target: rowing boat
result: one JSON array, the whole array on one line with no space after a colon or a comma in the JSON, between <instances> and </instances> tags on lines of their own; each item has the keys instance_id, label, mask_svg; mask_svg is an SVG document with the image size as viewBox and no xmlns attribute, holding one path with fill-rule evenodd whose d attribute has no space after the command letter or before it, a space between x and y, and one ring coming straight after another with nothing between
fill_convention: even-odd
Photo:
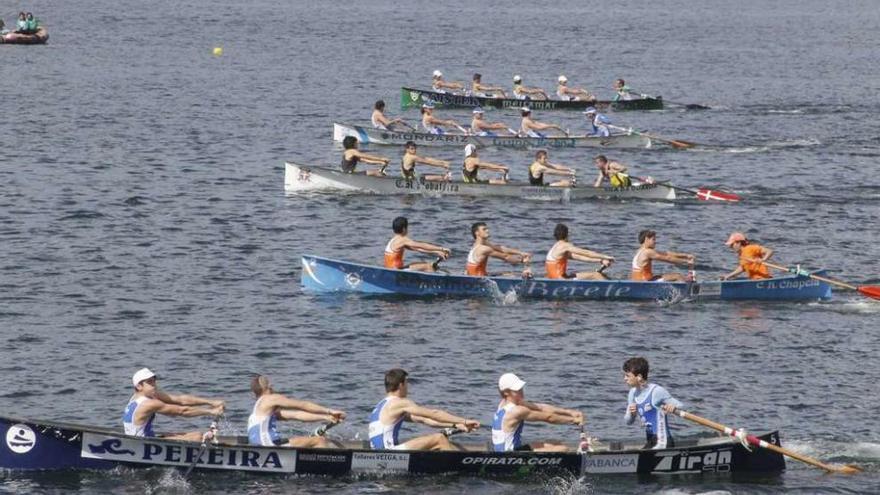
<instances>
[{"instance_id":1,"label":"rowing boat","mask_svg":"<svg viewBox=\"0 0 880 495\"><path fill-rule=\"evenodd\" d=\"M505 109L509 108L514 109L527 105L533 110L583 110L591 106L601 110L658 110L663 109L663 100L661 96L615 101L606 100L592 101L571 101L554 99L542 100L532 99L526 100L514 98L499 98L443 93L434 91L403 87L401 91L401 108L405 110L412 107L420 107L425 101L432 101L436 106L455 107L475 107Z\"/></svg>"},{"instance_id":2,"label":"rowing boat","mask_svg":"<svg viewBox=\"0 0 880 495\"><path fill-rule=\"evenodd\" d=\"M634 133L618 133L607 137L589 136L528 137L522 137L513 135L483 136L461 133L434 134L410 130L384 130L371 127L346 124L334 123L333 140L341 142L345 137L354 136L361 144L390 145L403 145L410 141L422 146L458 146L463 147L468 144L473 144L480 148L489 147L526 149L531 148L563 149L568 148L651 148L652 140L645 135Z\"/></svg>"},{"instance_id":3,"label":"rowing boat","mask_svg":"<svg viewBox=\"0 0 880 495\"><path fill-rule=\"evenodd\" d=\"M8 470L110 469L121 467L173 467L185 469L191 466L199 470L232 471L283 474L325 475L370 474L424 474L457 473L477 475L522 477L547 474L642 474L758 472L780 472L786 468L783 456L765 449L748 450L731 437L695 437L678 439L676 448L648 450L615 442L587 453L489 452L486 443L474 444L459 443L463 451L370 450L367 442L344 442L344 448L318 449L250 446L244 436L219 436L219 442L202 449L200 443L129 436L112 429L53 422L0 417L0 432L6 440L0 448L0 468ZM777 446L780 442L778 431L759 437Z\"/></svg>"},{"instance_id":4,"label":"rowing boat","mask_svg":"<svg viewBox=\"0 0 880 495\"><path fill-rule=\"evenodd\" d=\"M656 200L669 201L677 199L675 190L670 184L644 183L622 188L581 186L571 187L533 186L523 182L512 182L502 185L467 183L460 181L427 181L421 176L411 180L401 177L384 177L370 176L363 173L346 174L340 170L317 166L310 166L287 162L285 166L285 191L292 193L325 190L341 190L386 195L464 196L475 197L507 197L534 200L561 201L601 199L639 200Z\"/></svg>"},{"instance_id":5,"label":"rowing boat","mask_svg":"<svg viewBox=\"0 0 880 495\"><path fill-rule=\"evenodd\" d=\"M352 292L377 295L426 296L496 296L511 293L523 298L549 299L614 300L753 300L776 301L811 301L830 299L832 287L826 283L800 275L758 280L705 281L688 283L680 282L613 280L584 280L512 277L506 276L479 277L447 273L430 273L392 269L307 255L301 258L301 284L307 290L319 292Z\"/></svg>"},{"instance_id":6,"label":"rowing boat","mask_svg":"<svg viewBox=\"0 0 880 495\"><path fill-rule=\"evenodd\" d=\"M11 32L1 35L0 36L0 44L23 44L27 45L38 44L45 44L49 37L48 33L45 27L39 27L34 33L25 33Z\"/></svg>"}]
</instances>

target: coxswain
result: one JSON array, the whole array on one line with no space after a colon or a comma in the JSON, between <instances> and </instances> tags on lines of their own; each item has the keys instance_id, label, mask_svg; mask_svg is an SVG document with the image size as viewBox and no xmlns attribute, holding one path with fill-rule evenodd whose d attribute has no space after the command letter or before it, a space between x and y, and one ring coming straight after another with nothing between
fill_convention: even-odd
<instances>
[{"instance_id":1,"label":"coxswain","mask_svg":"<svg viewBox=\"0 0 880 495\"><path fill-rule=\"evenodd\" d=\"M495 86L481 83L482 74L476 72L473 76L471 87L471 92L472 96L498 98L496 97L506 98L506 94L503 88L499 86Z\"/></svg>"},{"instance_id":2,"label":"coxswain","mask_svg":"<svg viewBox=\"0 0 880 495\"><path fill-rule=\"evenodd\" d=\"M446 93L446 90L459 91L464 90L464 85L459 82L450 82L444 81L442 72L438 70L434 70L432 77L432 88L435 92L442 93Z\"/></svg>"},{"instance_id":3,"label":"coxswain","mask_svg":"<svg viewBox=\"0 0 880 495\"><path fill-rule=\"evenodd\" d=\"M556 242L547 253L545 264L546 278L557 279L602 280L609 279L602 271L614 262L614 257L576 246L568 240L569 230L565 224L558 223L553 231ZM602 268L598 271L569 273L567 269L568 260L600 263Z\"/></svg>"},{"instance_id":4,"label":"coxswain","mask_svg":"<svg viewBox=\"0 0 880 495\"><path fill-rule=\"evenodd\" d=\"M526 421L533 422L541 422L560 425L568 424L582 426L584 422L584 416L582 412L541 403L526 401L523 389L526 383L513 373L505 373L499 378L498 387L501 398L495 413L492 426L492 444L495 452L527 451L548 452L563 452L571 449L564 444L544 441L522 442L522 432Z\"/></svg>"},{"instance_id":5,"label":"coxswain","mask_svg":"<svg viewBox=\"0 0 880 495\"><path fill-rule=\"evenodd\" d=\"M371 121L374 128L382 130L393 130L395 124L405 124L401 118L390 119L385 116L384 112L386 105L384 100L378 100L375 104L371 117Z\"/></svg>"},{"instance_id":6,"label":"coxswain","mask_svg":"<svg viewBox=\"0 0 880 495\"><path fill-rule=\"evenodd\" d=\"M513 78L513 94L516 99L523 100L531 99L534 100L547 100L548 96L544 89L533 87L528 87L523 85L521 76L515 75Z\"/></svg>"},{"instance_id":7,"label":"coxswain","mask_svg":"<svg viewBox=\"0 0 880 495\"><path fill-rule=\"evenodd\" d=\"M390 162L388 158L364 153L358 150L358 142L356 137L352 136L346 136L343 140L343 145L344 151L341 162L342 171L346 173L356 173L356 167L360 161L370 164L381 165L380 170L369 170L365 172L369 176L385 176L384 170Z\"/></svg>"},{"instance_id":8,"label":"coxswain","mask_svg":"<svg viewBox=\"0 0 880 495\"><path fill-rule=\"evenodd\" d=\"M528 166L529 184L535 186L568 187L573 187L575 179L575 169L561 165L550 163L548 160L548 152L542 149L537 151L535 155L535 160ZM568 178L549 183L544 182L544 175L554 175L567 177Z\"/></svg>"},{"instance_id":9,"label":"coxswain","mask_svg":"<svg viewBox=\"0 0 880 495\"><path fill-rule=\"evenodd\" d=\"M614 91L615 89L615 95L612 100L616 102L621 100L626 101L636 99L636 96L632 94L632 90L627 86L623 78L619 78L614 81L613 86Z\"/></svg>"},{"instance_id":10,"label":"coxswain","mask_svg":"<svg viewBox=\"0 0 880 495\"><path fill-rule=\"evenodd\" d=\"M503 165L481 161L479 157L476 145L472 144L467 144L464 150L465 158L462 169L462 178L463 182L468 183L503 184L507 184L507 175L510 169ZM501 178L485 179L480 179L478 175L481 169L500 172L503 174Z\"/></svg>"},{"instance_id":11,"label":"coxswain","mask_svg":"<svg viewBox=\"0 0 880 495\"><path fill-rule=\"evenodd\" d=\"M416 437L404 442L399 441L399 431L404 421L416 422L437 428L451 428L469 433L481 425L478 421L461 417L439 409L433 409L418 405L408 397L408 374L404 369L395 368L386 372L384 378L386 397L377 404L370 415L369 434L371 448L379 450L460 450L457 446L449 441L446 433L437 433Z\"/></svg>"},{"instance_id":12,"label":"coxswain","mask_svg":"<svg viewBox=\"0 0 880 495\"><path fill-rule=\"evenodd\" d=\"M772 249L764 247L756 243L752 243L743 233L737 232L733 232L729 237L725 244L739 255L739 266L731 272L720 278L724 281L738 277L741 273L746 273L749 279L766 279L772 277L769 270L768 266L763 263L771 258L774 252Z\"/></svg>"},{"instance_id":13,"label":"coxswain","mask_svg":"<svg viewBox=\"0 0 880 495\"><path fill-rule=\"evenodd\" d=\"M652 230L642 230L638 236L640 246L633 258L631 280L636 281L653 281L660 280L670 282L684 282L688 279L679 273L670 273L654 275L652 265L653 261L660 261L672 264L693 266L695 262L695 256L691 254L680 253L668 251L664 252L655 250L656 242L656 233Z\"/></svg>"},{"instance_id":14,"label":"coxswain","mask_svg":"<svg viewBox=\"0 0 880 495\"><path fill-rule=\"evenodd\" d=\"M421 122L424 129L428 134L441 135L445 133L443 127L451 127L462 128L459 124L453 120L449 119L440 119L433 116L434 107L434 103L430 101L423 103L421 110Z\"/></svg>"},{"instance_id":15,"label":"coxswain","mask_svg":"<svg viewBox=\"0 0 880 495\"><path fill-rule=\"evenodd\" d=\"M200 432L179 433L158 435L153 431L153 424L156 413L167 416L188 417L211 416L216 417L222 415L225 410L225 402L220 400L202 398L193 395L173 394L166 393L158 388L156 375L147 368L143 368L134 373L132 380L134 392L124 410L122 418L125 434L140 437L154 437L161 436L162 438L189 441L201 441L204 433Z\"/></svg>"},{"instance_id":16,"label":"coxswain","mask_svg":"<svg viewBox=\"0 0 880 495\"><path fill-rule=\"evenodd\" d=\"M611 187L618 188L628 187L632 186L632 182L630 178L626 173L628 169L625 165L613 160L609 160L606 156L599 154L594 159L594 163L598 170L598 175L593 187L597 188L602 187L606 180Z\"/></svg>"},{"instance_id":17,"label":"coxswain","mask_svg":"<svg viewBox=\"0 0 880 495\"><path fill-rule=\"evenodd\" d=\"M568 78L563 75L558 76L557 95L560 100L567 101L595 101L597 98L584 88L572 88L567 86Z\"/></svg>"},{"instance_id":18,"label":"coxswain","mask_svg":"<svg viewBox=\"0 0 880 495\"><path fill-rule=\"evenodd\" d=\"M484 120L484 112L481 107L477 107L472 110L473 117L470 128L472 134L479 136L495 137L497 135L496 131L505 131L510 132L509 127L505 124L499 122L495 123L491 123Z\"/></svg>"},{"instance_id":19,"label":"coxswain","mask_svg":"<svg viewBox=\"0 0 880 495\"><path fill-rule=\"evenodd\" d=\"M441 168L447 172L443 175L426 175L422 177L429 181L446 181L450 179L449 169L450 163L447 161L421 156L417 154L417 145L412 141L408 141L405 145L404 150L404 154L401 160L401 170L403 177L409 180L416 180L415 165L420 164Z\"/></svg>"},{"instance_id":20,"label":"coxswain","mask_svg":"<svg viewBox=\"0 0 880 495\"><path fill-rule=\"evenodd\" d=\"M520 134L525 137L540 138L546 138L547 135L540 131L545 131L549 129L557 129L562 135L566 134L562 127L558 125L539 122L532 119L530 107L526 106L521 108L521 121Z\"/></svg>"},{"instance_id":21,"label":"coxswain","mask_svg":"<svg viewBox=\"0 0 880 495\"><path fill-rule=\"evenodd\" d=\"M526 252L496 244L489 242L489 229L485 222L477 222L471 225L471 232L474 239L474 243L467 257L466 270L466 275L479 276L488 276L487 266L490 258L495 258L503 260L511 264L521 264L525 265L531 262L531 254ZM527 268L522 275L529 276L531 273Z\"/></svg>"},{"instance_id":22,"label":"coxswain","mask_svg":"<svg viewBox=\"0 0 880 495\"><path fill-rule=\"evenodd\" d=\"M26 14L24 11L21 11L18 16L16 23L16 30L13 32L24 34L28 34L28 26Z\"/></svg>"},{"instance_id":23,"label":"coxswain","mask_svg":"<svg viewBox=\"0 0 880 495\"><path fill-rule=\"evenodd\" d=\"M598 112L595 108L591 106L585 109L583 113L587 119L589 124L587 136L600 137L609 137L611 134L611 130L609 124L611 123L611 119L605 115Z\"/></svg>"},{"instance_id":24,"label":"coxswain","mask_svg":"<svg viewBox=\"0 0 880 495\"><path fill-rule=\"evenodd\" d=\"M384 253L384 267L391 269L405 269L413 271L435 272L440 261L447 260L452 250L433 244L413 240L408 237L408 218L400 216L395 218L392 223L393 236L386 245ZM407 265L404 262L404 255L406 250L437 256L437 261L431 263L423 262L411 263Z\"/></svg>"},{"instance_id":25,"label":"coxswain","mask_svg":"<svg viewBox=\"0 0 880 495\"><path fill-rule=\"evenodd\" d=\"M674 414L677 408L683 408L682 403L671 396L669 392L661 386L648 382L649 366L648 361L641 357L633 357L623 363L624 378L626 385L630 387L624 419L626 424L632 424L637 415L645 428L646 442L642 449L661 449L674 447L674 442L668 427L667 414Z\"/></svg>"},{"instance_id":26,"label":"coxswain","mask_svg":"<svg viewBox=\"0 0 880 495\"><path fill-rule=\"evenodd\" d=\"M284 446L304 448L325 448L340 447L340 445L322 436L299 436L287 438L281 436L277 430L276 424L277 420L291 420L305 422L324 422L330 424L338 423L345 419L346 412L325 407L312 402L290 398L274 391L266 375L257 375L251 381L251 389L257 398L248 420L247 432L250 445L271 446Z\"/></svg>"}]
</instances>

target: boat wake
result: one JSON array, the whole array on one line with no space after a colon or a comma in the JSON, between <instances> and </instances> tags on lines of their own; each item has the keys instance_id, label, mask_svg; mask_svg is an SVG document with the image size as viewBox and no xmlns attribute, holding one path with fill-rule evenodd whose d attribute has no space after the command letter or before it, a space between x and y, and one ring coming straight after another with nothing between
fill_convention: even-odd
<instances>
[{"instance_id":1,"label":"boat wake","mask_svg":"<svg viewBox=\"0 0 880 495\"><path fill-rule=\"evenodd\" d=\"M802 454L819 458L828 459L831 464L853 464L862 467L866 464L880 467L880 443L866 442L820 441L822 443L787 440L785 447Z\"/></svg>"}]
</instances>

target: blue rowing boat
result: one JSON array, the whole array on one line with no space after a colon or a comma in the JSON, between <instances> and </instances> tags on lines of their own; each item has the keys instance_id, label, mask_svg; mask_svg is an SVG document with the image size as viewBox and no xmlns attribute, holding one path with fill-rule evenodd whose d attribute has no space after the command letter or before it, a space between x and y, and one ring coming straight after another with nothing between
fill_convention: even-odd
<instances>
[{"instance_id":1,"label":"blue rowing boat","mask_svg":"<svg viewBox=\"0 0 880 495\"><path fill-rule=\"evenodd\" d=\"M643 282L624 280L590 281L584 280L508 277L502 276L480 277L447 273L428 273L393 269L306 255L302 259L301 283L305 289L317 292L350 292L379 295L432 296L496 296L514 292L518 297L544 299L618 300L677 300L681 299L720 300L810 301L830 299L832 291L829 284L804 276L787 276L761 280L705 281L688 283L680 282Z\"/></svg>"}]
</instances>

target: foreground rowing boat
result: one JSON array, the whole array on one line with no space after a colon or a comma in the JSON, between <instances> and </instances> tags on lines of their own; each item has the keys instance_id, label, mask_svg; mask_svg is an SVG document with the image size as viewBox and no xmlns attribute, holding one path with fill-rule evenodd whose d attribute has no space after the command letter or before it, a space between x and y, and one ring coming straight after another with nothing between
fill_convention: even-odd
<instances>
[{"instance_id":1,"label":"foreground rowing boat","mask_svg":"<svg viewBox=\"0 0 880 495\"><path fill-rule=\"evenodd\" d=\"M520 109L525 103L533 110L583 110L591 106L604 110L610 109L619 110L658 110L663 109L663 100L661 96L617 101L602 100L598 101L570 101L551 99L546 100L506 98L498 98L451 94L419 89L403 87L401 91L401 109L407 109L413 107L419 107L427 101L432 101L436 106L457 107L478 107L503 109L507 108Z\"/></svg>"},{"instance_id":2,"label":"foreground rowing boat","mask_svg":"<svg viewBox=\"0 0 880 495\"><path fill-rule=\"evenodd\" d=\"M461 133L434 134L409 130L384 130L371 127L346 124L334 123L333 140L340 142L346 137L353 136L362 144L386 145L403 145L411 140L418 145L433 146L458 146L463 147L468 144L473 144L478 147L491 147L524 149L533 148L559 149L564 148L613 148L618 149L651 148L652 140L643 134L631 133L620 133L605 137L586 136L554 137L522 137L510 135L488 136L479 136Z\"/></svg>"},{"instance_id":3,"label":"foreground rowing boat","mask_svg":"<svg viewBox=\"0 0 880 495\"><path fill-rule=\"evenodd\" d=\"M405 195L418 194L432 196L510 197L523 199L564 201L594 199L674 200L676 196L673 186L666 184L640 184L624 188L566 187L532 186L527 183L512 182L504 185L478 184L455 181L437 182L427 181L422 177L412 180L401 177L381 177L371 176L361 173L350 174L337 170L324 167L309 166L288 162L285 165L285 191L290 192L299 192L323 190L343 190L386 195Z\"/></svg>"},{"instance_id":4,"label":"foreground rowing boat","mask_svg":"<svg viewBox=\"0 0 880 495\"><path fill-rule=\"evenodd\" d=\"M588 280L506 277L481 277L443 273L428 273L394 269L305 255L302 259L301 283L305 289L321 292L352 292L381 295L429 296L439 295L458 296L495 296L512 292L523 298L605 300L676 300L680 299L721 300L813 301L831 298L831 287L826 283L803 276L790 276L761 280L710 281L689 283L679 282L644 282L625 280L592 281Z\"/></svg>"},{"instance_id":5,"label":"foreground rowing boat","mask_svg":"<svg viewBox=\"0 0 880 495\"><path fill-rule=\"evenodd\" d=\"M383 450L370 450L366 442L346 442L343 449L298 449L246 445L247 437L220 437L220 442L203 449L199 443L128 436L114 430L78 425L0 417L0 434L7 440L0 449L0 468L14 470L109 469L120 467L170 467L286 474L336 475L355 474L456 473L525 476L545 474L636 474L759 472L779 472L786 468L782 455L763 449L748 450L737 441L728 437L679 438L677 448L647 450L615 443L588 453L488 452L485 444L459 444L466 450L455 452ZM760 437L768 442L779 446L779 433L773 432Z\"/></svg>"}]
</instances>

